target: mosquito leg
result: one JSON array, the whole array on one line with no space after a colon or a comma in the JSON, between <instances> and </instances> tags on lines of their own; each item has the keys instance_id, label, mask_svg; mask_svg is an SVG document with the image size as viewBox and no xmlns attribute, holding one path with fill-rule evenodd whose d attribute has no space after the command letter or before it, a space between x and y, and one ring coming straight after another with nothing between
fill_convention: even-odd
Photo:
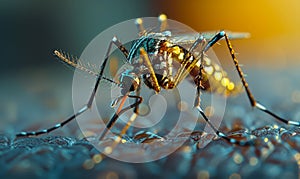
<instances>
[{"instance_id":1,"label":"mosquito leg","mask_svg":"<svg viewBox=\"0 0 300 179\"><path fill-rule=\"evenodd\" d=\"M104 70L106 66L110 53L112 46L112 44L115 44L123 53L126 58L128 57L128 51L121 43L116 37L113 37L113 38L109 44L107 52L105 56L105 58L100 68L100 71L95 84L94 88L87 104L88 108L90 108L91 107L96 93L100 82L103 77Z\"/></svg>"},{"instance_id":2,"label":"mosquito leg","mask_svg":"<svg viewBox=\"0 0 300 179\"><path fill-rule=\"evenodd\" d=\"M123 107L125 102L128 97L127 95L125 96L124 96L116 112L107 124L106 127L102 133L102 134L99 139L100 140L102 140L105 135L108 131L113 126L117 120Z\"/></svg>"},{"instance_id":3,"label":"mosquito leg","mask_svg":"<svg viewBox=\"0 0 300 179\"><path fill-rule=\"evenodd\" d=\"M114 37L113 38L111 42L118 47L118 49L122 52L126 59L128 56L129 52L128 51L123 44L119 41L117 37L116 36ZM108 55L110 54L108 53L107 53Z\"/></svg>"},{"instance_id":4,"label":"mosquito leg","mask_svg":"<svg viewBox=\"0 0 300 179\"><path fill-rule=\"evenodd\" d=\"M125 112L131 109L136 107L140 104L141 104L143 99L141 98L143 97L138 96L126 95L128 96L124 96L123 100L125 100L128 98L126 97L135 98L136 100L136 102L122 109L121 108L123 107L122 103L119 107L117 111L113 116L108 123L106 127L99 138L99 140L102 140L108 131L109 130L111 129L114 124L120 116L121 115ZM133 114L137 115L139 114L135 113ZM128 125L127 129L129 127ZM127 130L126 128L126 130L125 133Z\"/></svg>"},{"instance_id":5,"label":"mosquito leg","mask_svg":"<svg viewBox=\"0 0 300 179\"><path fill-rule=\"evenodd\" d=\"M142 18L137 18L135 21L135 23L137 27L139 32L139 36L143 36L146 32L146 31L143 25L143 21Z\"/></svg>"},{"instance_id":6,"label":"mosquito leg","mask_svg":"<svg viewBox=\"0 0 300 179\"><path fill-rule=\"evenodd\" d=\"M32 136L36 136L48 133L59 128L63 127L63 126L71 121L81 114L85 112L88 108L86 104L85 106L80 109L79 111L68 118L64 121L60 123L59 123L54 126L50 128L41 130L39 131L25 132L21 132L16 134L16 137L21 137Z\"/></svg>"},{"instance_id":7,"label":"mosquito leg","mask_svg":"<svg viewBox=\"0 0 300 179\"><path fill-rule=\"evenodd\" d=\"M141 83L140 83L137 89L137 94L138 96L127 95L123 98L122 102L119 107L117 111L113 116L108 123L106 127L99 138L99 140L102 140L110 128L111 130L111 128L117 120L121 114L128 110L132 108L134 108L134 114L138 115L138 107L139 105L142 101L142 97L139 97L140 90L141 86ZM135 103L123 109L122 108L124 103L127 98L128 97L134 98L136 99ZM146 61L151 65L150 61L148 57L148 56L143 48L142 49L141 54L144 53L143 57L146 58L145 62ZM125 55L127 59L128 55L127 53L127 56ZM153 73L154 71L152 67Z\"/></svg>"},{"instance_id":8,"label":"mosquito leg","mask_svg":"<svg viewBox=\"0 0 300 179\"><path fill-rule=\"evenodd\" d=\"M106 149L110 149L109 150L105 150L103 151L107 154L111 154L115 148L120 142L122 139L122 137L126 132L130 126L135 120L138 115L136 114L138 113L133 113L130 118L128 122L126 124L121 131L119 135L118 134L114 140L112 145L106 147Z\"/></svg>"},{"instance_id":9,"label":"mosquito leg","mask_svg":"<svg viewBox=\"0 0 300 179\"><path fill-rule=\"evenodd\" d=\"M255 141L253 140L237 140L233 138L231 138L214 127L214 126L207 117L204 112L200 106L195 106L195 107L199 112L201 115L209 125L219 137L224 139L229 142L233 144L236 144L242 146L255 145Z\"/></svg>"},{"instance_id":10,"label":"mosquito leg","mask_svg":"<svg viewBox=\"0 0 300 179\"><path fill-rule=\"evenodd\" d=\"M141 84L143 83L139 83L139 85L136 91L136 96L140 96ZM139 105L136 105L134 109L134 113L135 113L139 114ZM138 103L139 99L140 98L136 98L136 103ZM141 79L138 80L141 81Z\"/></svg>"},{"instance_id":11,"label":"mosquito leg","mask_svg":"<svg viewBox=\"0 0 300 179\"><path fill-rule=\"evenodd\" d=\"M162 14L158 16L159 25L160 31L161 32L165 31L167 27L168 23L167 25L167 16L164 14Z\"/></svg>"},{"instance_id":12,"label":"mosquito leg","mask_svg":"<svg viewBox=\"0 0 300 179\"><path fill-rule=\"evenodd\" d=\"M21 132L16 134L16 138L17 137L36 136L48 133L61 127L62 127L86 111L86 110L91 108L96 92L98 88L99 82L100 84L101 79L104 79L103 75L108 59L109 55L111 50L112 44L115 44L122 52L127 59L128 55L128 51L127 50L116 37L113 37L113 38L109 44L107 52L104 60L101 66L99 75L97 76L97 80L91 95L87 104L83 106L80 110L68 118L64 121L60 123L59 123L54 126L50 128L37 131L27 132Z\"/></svg>"},{"instance_id":13,"label":"mosquito leg","mask_svg":"<svg viewBox=\"0 0 300 179\"><path fill-rule=\"evenodd\" d=\"M125 135L126 132L133 122L134 122L138 115L137 113L133 113L129 120L126 124L121 131L119 135L117 135L115 139L113 144L110 147L111 150L108 151L113 151L114 148L119 144L121 140L123 135Z\"/></svg>"},{"instance_id":14,"label":"mosquito leg","mask_svg":"<svg viewBox=\"0 0 300 179\"><path fill-rule=\"evenodd\" d=\"M251 104L251 106L255 107L264 112L272 116L278 120L286 124L291 125L300 126L300 122L296 121L287 120L281 117L267 109L265 106L256 101L249 88L245 78L244 75L244 74L238 63L236 56L230 41L227 34L225 32L225 37L228 49L229 49L230 53L237 70L243 84L247 93L247 95Z\"/></svg>"},{"instance_id":15,"label":"mosquito leg","mask_svg":"<svg viewBox=\"0 0 300 179\"><path fill-rule=\"evenodd\" d=\"M248 145L252 145L254 144L253 141L249 140L237 140L229 137L225 134L221 132L217 129L215 127L210 121L203 111L200 105L201 103L201 81L203 65L202 65L204 54L203 52L200 57L201 62L200 65L199 74L197 77L196 86L197 84L196 99L195 97L194 108L196 108L198 110L201 115L205 120L218 136L222 138L231 143L243 146Z\"/></svg>"},{"instance_id":16,"label":"mosquito leg","mask_svg":"<svg viewBox=\"0 0 300 179\"><path fill-rule=\"evenodd\" d=\"M195 66L198 62L199 59L201 60L202 57L199 58L194 56L193 55L187 56L188 55L186 54L182 63L182 64L178 70L174 78L174 86L177 86L180 81L186 77L189 73ZM200 45L203 47L206 41L206 40L201 34L197 39L192 45L188 52L190 52L187 54L190 54ZM204 54L203 49L201 55L203 55ZM202 64L203 62L200 62L200 66Z\"/></svg>"},{"instance_id":17,"label":"mosquito leg","mask_svg":"<svg viewBox=\"0 0 300 179\"><path fill-rule=\"evenodd\" d=\"M197 77L196 75L196 83L197 87L196 96L194 103L194 107L195 107L199 106L200 108L201 98L201 91L202 83L201 85L202 78L203 62L203 52L200 57L200 64L199 73Z\"/></svg>"},{"instance_id":18,"label":"mosquito leg","mask_svg":"<svg viewBox=\"0 0 300 179\"><path fill-rule=\"evenodd\" d=\"M158 81L156 77L155 72L149 58L147 53L143 47L139 49L140 51L140 55L143 60L144 63L145 61L145 64L149 71L151 80L152 81L153 89L158 93L160 91L160 87Z\"/></svg>"},{"instance_id":19,"label":"mosquito leg","mask_svg":"<svg viewBox=\"0 0 300 179\"><path fill-rule=\"evenodd\" d=\"M118 136L116 136L116 137L113 144L110 147L111 150L107 150L109 151L113 151L114 148L119 144L121 140L123 135L125 135L125 134L133 122L134 122L138 115L138 113L133 113L129 119L129 120L123 128ZM136 98L136 99L141 101L137 104L138 103L134 103L138 105L135 106L138 106L142 101L142 97L138 96L131 96L132 98Z\"/></svg>"},{"instance_id":20,"label":"mosquito leg","mask_svg":"<svg viewBox=\"0 0 300 179\"><path fill-rule=\"evenodd\" d=\"M202 74L204 59L203 60L204 56L204 52L202 51L200 55L200 62L199 73L197 77L196 75L196 82L197 88L196 97L194 102L194 106L200 106L201 100L200 95L201 97L201 93L202 83L201 85L202 78ZM194 43L191 47L189 51L190 52L192 52L201 42L202 48L206 42L206 41L202 35L194 42Z\"/></svg>"},{"instance_id":21,"label":"mosquito leg","mask_svg":"<svg viewBox=\"0 0 300 179\"><path fill-rule=\"evenodd\" d=\"M206 51L213 45L222 38L225 37L226 42L234 64L236 68L243 85L246 91L246 93L250 102L251 106L257 108L262 111L272 116L276 119L284 123L289 125L300 126L300 122L296 121L287 120L281 117L267 109L265 106L255 100L255 99L249 88L249 86L246 80L243 72L240 66L236 57L235 53L228 36L225 31L221 31L213 37L208 43L204 51Z\"/></svg>"}]
</instances>

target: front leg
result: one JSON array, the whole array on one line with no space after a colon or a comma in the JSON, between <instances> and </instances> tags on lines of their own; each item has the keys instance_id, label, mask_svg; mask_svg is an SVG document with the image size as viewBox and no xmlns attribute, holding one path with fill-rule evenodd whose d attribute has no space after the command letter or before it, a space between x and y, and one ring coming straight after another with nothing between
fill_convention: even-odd
<instances>
[{"instance_id":1,"label":"front leg","mask_svg":"<svg viewBox=\"0 0 300 179\"><path fill-rule=\"evenodd\" d=\"M160 92L160 87L154 70L148 55L144 48L142 46L140 49L140 55L143 60L144 63L148 69L149 75L150 73L150 77L152 84L153 88L157 94L158 93Z\"/></svg>"}]
</instances>

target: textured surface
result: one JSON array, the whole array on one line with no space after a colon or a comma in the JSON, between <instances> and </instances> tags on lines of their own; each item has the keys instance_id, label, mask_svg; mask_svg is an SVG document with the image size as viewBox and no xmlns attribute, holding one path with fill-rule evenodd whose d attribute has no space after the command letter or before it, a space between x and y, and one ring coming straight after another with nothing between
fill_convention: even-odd
<instances>
[{"instance_id":1,"label":"textured surface","mask_svg":"<svg viewBox=\"0 0 300 179\"><path fill-rule=\"evenodd\" d=\"M76 178L89 177L96 178L100 177L113 178L169 177L174 178L192 177L207 178L207 177L234 178L272 177L283 178L299 178L300 154L300 128L286 126L276 121L271 117L249 107L245 95L228 99L223 123L220 129L236 138L255 136L256 146L242 147L230 144L223 140L215 138L214 134L204 134L199 126L190 136L183 133L179 134L175 140L186 140L183 146L167 157L154 162L135 164L122 162L103 156L87 141L76 137L80 132L74 122L67 126L51 134L33 138L14 138L11 132L26 129L42 128L40 120L37 125L35 121L29 122L23 121L22 118L30 118L35 113L19 113L16 126L2 125L4 133L0 134L0 177L11 178L27 178L31 177L38 178L56 178L71 177ZM262 71L258 70L248 70L252 78L248 78L250 85L258 99L280 115L299 121L299 84L294 82L297 77L297 70ZM49 94L53 96L52 102L59 105L68 90L62 90L58 85L55 90L32 99L49 101ZM134 133L132 137L126 136L132 142L144 141L148 136L138 135ZM45 118L51 118L56 115L55 109L44 110ZM25 106L25 108L43 115L43 108L35 111L32 106ZM159 143L156 139L145 140L154 146ZM55 121L44 121L43 126L51 126ZM60 106L59 112L67 113ZM70 107L65 101L63 107ZM271 80L257 81L258 78ZM19 100L30 100L25 97ZM211 143L206 142L214 137Z\"/></svg>"},{"instance_id":2,"label":"textured surface","mask_svg":"<svg viewBox=\"0 0 300 179\"><path fill-rule=\"evenodd\" d=\"M95 177L105 177L135 178L155 176L160 176L176 178L188 176L189 177L220 177L224 178L233 177L259 177L298 178L299 167L296 161L300 162L300 156L298 152L300 149L300 130L293 128L288 130L271 127L264 127L251 132L257 137L257 146L245 147L234 146L222 140L215 140L202 149L201 146L209 135L201 135L201 132L196 131L189 137L183 134L178 136L177 140L184 140L188 139L180 149L166 158L153 162L141 164L132 164L121 162L108 158L103 158L93 146L84 140L79 140L71 137L51 136L45 136L37 138L28 138L12 139L5 135L0 135L0 143L1 169L0 176L11 178L20 177L47 177L45 178L70 177L79 178L88 176ZM232 134L240 134L240 130ZM155 145L155 140L151 144Z\"/></svg>"}]
</instances>

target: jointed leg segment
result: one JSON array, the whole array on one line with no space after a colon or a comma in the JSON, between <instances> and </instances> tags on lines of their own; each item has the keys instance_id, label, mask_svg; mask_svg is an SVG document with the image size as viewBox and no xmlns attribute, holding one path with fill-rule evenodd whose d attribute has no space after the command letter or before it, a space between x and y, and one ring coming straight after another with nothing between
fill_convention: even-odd
<instances>
[{"instance_id":1,"label":"jointed leg segment","mask_svg":"<svg viewBox=\"0 0 300 179\"><path fill-rule=\"evenodd\" d=\"M48 133L52 131L62 127L66 124L73 120L80 115L86 111L91 108L93 102L100 82L103 78L104 79L103 75L109 56L112 46L112 44L115 44L118 48L124 55L126 58L128 55L128 51L116 37L114 37L109 44L107 52L104 60L100 68L100 71L97 77L97 79L91 95L89 99L87 104L82 107L81 109L71 116L64 121L60 123L59 123L54 126L50 128L41 130L39 131L25 132L21 132L15 135L17 137L36 136Z\"/></svg>"},{"instance_id":2,"label":"jointed leg segment","mask_svg":"<svg viewBox=\"0 0 300 179\"><path fill-rule=\"evenodd\" d=\"M123 107L124 103L121 102L121 103L117 111L110 120L106 126L106 127L99 138L99 140L102 140L108 131L114 124L120 116L121 115L125 112L136 107L140 104L142 103L142 97L138 96L127 95L123 97L122 101L126 102L124 101L128 98L126 97L135 98L136 100L136 102L124 108ZM126 131L130 124L125 125L128 126L126 129ZM137 113L134 113L134 115L137 115Z\"/></svg>"},{"instance_id":3,"label":"jointed leg segment","mask_svg":"<svg viewBox=\"0 0 300 179\"><path fill-rule=\"evenodd\" d=\"M287 120L280 117L266 108L266 107L256 101L248 86L248 84L244 76L244 74L238 63L236 56L230 41L227 34L223 31L222 31L217 34L207 43L206 47L204 47L203 52L204 53L217 42L222 38L225 37L226 42L233 61L238 73L242 83L246 91L246 93L250 102L251 106L257 108L262 111L272 116L276 119L286 124L297 126L300 126L300 122ZM200 93L201 95L199 88L201 84L197 84L197 93L195 101L195 107L199 112L205 120L212 128L218 136L228 141L228 142L240 145L253 145L255 141L249 140L245 140L239 141L235 139L229 137L214 127L203 111L200 106ZM199 75L201 76L201 71L200 69Z\"/></svg>"},{"instance_id":4,"label":"jointed leg segment","mask_svg":"<svg viewBox=\"0 0 300 179\"><path fill-rule=\"evenodd\" d=\"M247 83L242 70L239 65L235 53L233 49L230 41L227 34L225 32L224 35L227 45L228 48L239 75L243 85L245 88L247 95L252 107L258 108L260 110L272 116L276 119L286 124L298 126L300 126L300 122L295 121L287 120L281 117L267 109L265 106L257 102L251 92L248 86L248 83Z\"/></svg>"}]
</instances>

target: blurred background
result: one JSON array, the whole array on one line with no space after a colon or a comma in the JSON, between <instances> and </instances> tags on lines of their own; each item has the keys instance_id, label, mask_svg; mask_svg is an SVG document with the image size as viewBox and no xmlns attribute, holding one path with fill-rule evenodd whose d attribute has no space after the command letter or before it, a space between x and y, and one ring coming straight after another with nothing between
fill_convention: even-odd
<instances>
[{"instance_id":1,"label":"blurred background","mask_svg":"<svg viewBox=\"0 0 300 179\"><path fill-rule=\"evenodd\" d=\"M269 0L261 1L257 0L247 1L230 0L226 1L163 1L155 0L142 2L137 0L127 2L119 0L113 1L90 1L86 2L77 0L57 1L59 0L47 1L29 0L25 1L7 0L0 0L0 50L1 54L0 89L0 127L2 131L18 131L37 126L48 126L62 119L72 113L72 79L73 71L67 68L54 58L53 49L61 49L74 55L79 56L89 42L102 31L115 24L132 18L152 16L157 16L161 13L167 14L169 18L184 23L199 32L203 31L224 29L232 31L251 33L251 38L233 41L240 63L244 64L245 72L249 71L249 83L253 86L253 91L260 97L264 98L270 90L277 91L271 96L281 95L291 101L291 92L300 101L300 93L289 84L299 83L293 80L286 82L291 75L296 80L300 75L297 71L300 67L298 50L300 37L300 2L296 0ZM221 62L231 64L227 50L221 41L221 47L217 46L215 50L220 58ZM276 81L276 88L269 89L265 81ZM264 76L255 76L251 74L251 70L255 73L255 69L264 72ZM287 77L277 80L287 73ZM255 80L259 78L260 82Z\"/></svg>"}]
</instances>

